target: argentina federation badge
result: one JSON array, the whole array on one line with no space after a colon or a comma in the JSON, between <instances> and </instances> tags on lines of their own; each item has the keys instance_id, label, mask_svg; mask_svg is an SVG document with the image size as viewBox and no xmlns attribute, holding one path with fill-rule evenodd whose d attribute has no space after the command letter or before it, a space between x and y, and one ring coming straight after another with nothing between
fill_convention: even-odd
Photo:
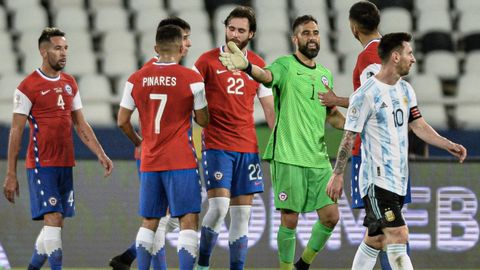
<instances>
[{"instance_id":1,"label":"argentina federation badge","mask_svg":"<svg viewBox=\"0 0 480 270\"><path fill-rule=\"evenodd\" d=\"M385 217L386 221L391 222L393 222L395 219L396 218L395 215L392 210L387 210L389 211L386 211L384 215L385 215Z\"/></svg>"}]
</instances>

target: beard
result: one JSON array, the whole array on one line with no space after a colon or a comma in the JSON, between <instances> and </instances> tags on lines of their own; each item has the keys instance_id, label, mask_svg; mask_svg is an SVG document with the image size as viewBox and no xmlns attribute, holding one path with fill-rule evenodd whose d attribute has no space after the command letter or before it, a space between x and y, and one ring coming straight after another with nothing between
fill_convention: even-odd
<instances>
[{"instance_id":1,"label":"beard","mask_svg":"<svg viewBox=\"0 0 480 270\"><path fill-rule=\"evenodd\" d=\"M64 69L65 65L65 63L61 63L60 61L54 62L50 60L49 59L49 64L52 68L53 69L56 71L60 71Z\"/></svg>"},{"instance_id":2,"label":"beard","mask_svg":"<svg viewBox=\"0 0 480 270\"><path fill-rule=\"evenodd\" d=\"M250 40L251 39L244 40L246 41L241 42L238 40L231 38L233 39L228 39L227 35L225 38L226 42L226 44L231 41L233 41L237 46L240 50L243 50L248 44Z\"/></svg>"},{"instance_id":3,"label":"beard","mask_svg":"<svg viewBox=\"0 0 480 270\"><path fill-rule=\"evenodd\" d=\"M320 49L320 47L319 43L313 42L311 41L304 44L300 45L299 46L299 51L308 58L311 59L315 58L318 54ZM308 48L308 46L310 43L315 44L315 48L314 49Z\"/></svg>"}]
</instances>

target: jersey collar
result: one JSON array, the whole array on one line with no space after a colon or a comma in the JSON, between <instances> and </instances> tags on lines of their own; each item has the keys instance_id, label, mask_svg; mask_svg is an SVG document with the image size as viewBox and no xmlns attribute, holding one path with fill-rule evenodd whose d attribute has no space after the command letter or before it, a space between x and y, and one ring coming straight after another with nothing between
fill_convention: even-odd
<instances>
[{"instance_id":1,"label":"jersey collar","mask_svg":"<svg viewBox=\"0 0 480 270\"><path fill-rule=\"evenodd\" d=\"M36 71L40 76L46 80L51 81L56 81L60 80L60 74L56 77L50 77L43 73L40 68L37 68Z\"/></svg>"},{"instance_id":2,"label":"jersey collar","mask_svg":"<svg viewBox=\"0 0 480 270\"><path fill-rule=\"evenodd\" d=\"M380 38L375 38L371 40L364 46L363 50L364 48L364 50L369 46L371 46L369 45L376 42L380 42Z\"/></svg>"},{"instance_id":3,"label":"jersey collar","mask_svg":"<svg viewBox=\"0 0 480 270\"><path fill-rule=\"evenodd\" d=\"M314 69L316 69L316 64L315 62L315 66L312 67L307 65L300 60L295 53L294 55L293 53L294 58L302 65L305 67L306 67L313 70Z\"/></svg>"}]
</instances>

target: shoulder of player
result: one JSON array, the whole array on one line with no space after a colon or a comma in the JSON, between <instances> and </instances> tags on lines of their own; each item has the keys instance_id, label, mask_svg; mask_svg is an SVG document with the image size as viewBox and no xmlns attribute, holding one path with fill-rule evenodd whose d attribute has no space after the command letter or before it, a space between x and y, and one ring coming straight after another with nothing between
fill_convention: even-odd
<instances>
[{"instance_id":1,"label":"shoulder of player","mask_svg":"<svg viewBox=\"0 0 480 270\"><path fill-rule=\"evenodd\" d=\"M265 66L266 64L264 59L257 54L251 50L248 50L247 53L247 57L250 62L258 66Z\"/></svg>"}]
</instances>

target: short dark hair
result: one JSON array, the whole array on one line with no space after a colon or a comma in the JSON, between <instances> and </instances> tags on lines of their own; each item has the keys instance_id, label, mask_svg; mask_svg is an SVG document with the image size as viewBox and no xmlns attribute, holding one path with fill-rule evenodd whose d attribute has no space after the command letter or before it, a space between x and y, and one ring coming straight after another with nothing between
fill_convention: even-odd
<instances>
[{"instance_id":1,"label":"short dark hair","mask_svg":"<svg viewBox=\"0 0 480 270\"><path fill-rule=\"evenodd\" d=\"M224 21L224 24L226 28L232 18L244 18L248 19L249 23L249 31L250 31L255 33L257 28L255 12L254 12L253 8L246 6L238 6L230 12L230 13Z\"/></svg>"},{"instance_id":2,"label":"short dark hair","mask_svg":"<svg viewBox=\"0 0 480 270\"><path fill-rule=\"evenodd\" d=\"M191 30L190 24L184 20L178 17L174 16L170 17L169 17L160 21L157 27L157 29L163 26L168 25L174 25L179 27L185 31L190 30Z\"/></svg>"},{"instance_id":3,"label":"short dark hair","mask_svg":"<svg viewBox=\"0 0 480 270\"><path fill-rule=\"evenodd\" d=\"M158 28L156 34L156 43L160 48L162 50L169 50L173 45L174 47L177 43L180 47L181 46L183 38L182 30L179 26L173 25L165 25Z\"/></svg>"},{"instance_id":4,"label":"short dark hair","mask_svg":"<svg viewBox=\"0 0 480 270\"><path fill-rule=\"evenodd\" d=\"M50 38L53 37L59 36L63 37L65 36L65 32L64 32L58 28L52 27L47 27L45 28L44 28L38 40L38 46L40 47L41 44L45 42L50 42Z\"/></svg>"},{"instance_id":5,"label":"short dark hair","mask_svg":"<svg viewBox=\"0 0 480 270\"><path fill-rule=\"evenodd\" d=\"M404 32L398 32L396 33L391 33L387 34L382 37L378 46L378 54L382 61L382 63L387 63L390 58L390 56L393 51L397 51L402 49L403 47L403 42L410 42L412 39L412 35L408 33Z\"/></svg>"},{"instance_id":6,"label":"short dark hair","mask_svg":"<svg viewBox=\"0 0 480 270\"><path fill-rule=\"evenodd\" d=\"M349 19L352 20L358 24L360 28L359 30L363 33L368 34L376 31L380 22L380 12L376 5L370 2L366 1L361 1L352 5L349 11Z\"/></svg>"},{"instance_id":7,"label":"short dark hair","mask_svg":"<svg viewBox=\"0 0 480 270\"><path fill-rule=\"evenodd\" d=\"M294 33L296 29L299 25L302 25L312 21L316 24L318 25L318 23L316 19L311 15L302 15L304 16L300 16L295 19L292 26L292 32Z\"/></svg>"}]
</instances>

